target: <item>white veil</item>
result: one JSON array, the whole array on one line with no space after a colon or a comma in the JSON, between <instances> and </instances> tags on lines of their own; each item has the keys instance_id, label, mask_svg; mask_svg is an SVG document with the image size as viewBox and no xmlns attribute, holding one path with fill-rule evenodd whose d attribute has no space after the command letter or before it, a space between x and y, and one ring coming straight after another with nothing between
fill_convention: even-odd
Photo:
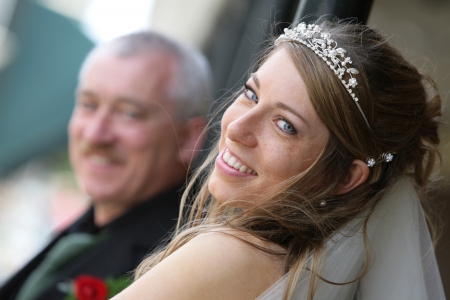
<instances>
[{"instance_id":1,"label":"white veil","mask_svg":"<svg viewBox=\"0 0 450 300\"><path fill-rule=\"evenodd\" d=\"M417 194L413 185L408 179L404 178L395 184L377 206L369 220L368 228L369 246L371 257L369 270L361 279L353 283L344 285L332 285L320 280L313 300L378 300L382 299L411 300L438 300L445 299L444 293L427 224ZM323 267L321 275L329 281L342 283L353 280L362 269L365 257L361 223L364 218L356 218L327 242ZM261 296L257 300L269 300L282 299L287 274ZM306 299L308 279L305 275L298 283L292 299Z\"/></svg>"}]
</instances>

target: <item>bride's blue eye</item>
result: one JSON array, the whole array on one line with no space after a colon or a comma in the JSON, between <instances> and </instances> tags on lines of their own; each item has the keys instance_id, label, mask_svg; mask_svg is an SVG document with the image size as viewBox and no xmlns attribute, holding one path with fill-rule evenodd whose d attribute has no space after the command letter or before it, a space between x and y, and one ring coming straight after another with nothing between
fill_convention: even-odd
<instances>
[{"instance_id":1,"label":"bride's blue eye","mask_svg":"<svg viewBox=\"0 0 450 300\"><path fill-rule=\"evenodd\" d=\"M276 124L280 129L289 134L294 134L297 132L292 124L283 118L279 118L276 122Z\"/></svg>"},{"instance_id":2,"label":"bride's blue eye","mask_svg":"<svg viewBox=\"0 0 450 300\"><path fill-rule=\"evenodd\" d=\"M244 86L245 90L244 91L244 95L249 99L256 102L256 103L258 102L258 98L254 91L247 85Z\"/></svg>"}]
</instances>

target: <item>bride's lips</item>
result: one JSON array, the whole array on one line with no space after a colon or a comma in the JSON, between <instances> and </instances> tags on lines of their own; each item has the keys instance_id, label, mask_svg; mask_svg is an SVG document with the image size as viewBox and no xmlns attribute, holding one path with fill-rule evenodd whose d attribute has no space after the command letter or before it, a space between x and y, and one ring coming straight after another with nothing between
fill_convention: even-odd
<instances>
[{"instance_id":1,"label":"bride's lips","mask_svg":"<svg viewBox=\"0 0 450 300\"><path fill-rule=\"evenodd\" d=\"M226 149L218 155L216 159L215 164L216 168L222 173L230 176L239 177L253 177L257 176L257 173L246 165L245 163L236 156L233 153L229 152L228 148L224 148ZM230 167L230 164L235 165Z\"/></svg>"}]
</instances>

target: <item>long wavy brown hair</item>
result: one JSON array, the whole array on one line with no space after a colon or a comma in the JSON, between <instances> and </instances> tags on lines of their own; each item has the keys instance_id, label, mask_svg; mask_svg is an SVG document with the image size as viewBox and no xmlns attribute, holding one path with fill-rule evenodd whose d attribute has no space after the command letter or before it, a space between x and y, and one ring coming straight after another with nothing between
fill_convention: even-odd
<instances>
[{"instance_id":1,"label":"long wavy brown hair","mask_svg":"<svg viewBox=\"0 0 450 300\"><path fill-rule=\"evenodd\" d=\"M317 113L330 132L328 143L317 160L307 170L272 188L257 205L241 210L232 205L220 205L208 190L208 179L214 166L213 162L218 154L218 145L214 146L208 156L190 181L184 194L178 227L170 242L147 257L136 270L135 277L139 277L198 234L223 226L252 234L262 240L274 243L285 249L282 254L257 246L260 250L285 257L285 270L289 275L283 299L290 299L298 279L305 272L309 272L308 299L313 299L320 276L320 265L326 239L362 212L371 211L385 193L399 178L407 176L413 178L426 214L430 216L430 205L426 192L433 178L433 170L440 157L437 147L439 143L437 118L441 115L441 100L434 81L422 74L412 65L378 33L364 25L327 22L318 23L339 45L347 51L346 55L352 58L353 66L359 70L358 85L354 90L371 128L369 128L354 102L339 79L315 53L300 43L293 41L285 41L276 46L272 43L265 50L256 64L256 69L280 48L286 49L306 85L310 98ZM366 160L370 155L376 157L386 152L396 153L391 163L379 163L372 167L367 181L346 194L334 195L333 191L344 179L354 159ZM360 278L368 268L369 255L366 250L365 266L355 281ZM428 218L432 236L436 237L432 218ZM319 205L324 199L328 204L324 207ZM365 229L370 213L363 224ZM306 265L309 258L313 263ZM185 203L190 203L187 210Z\"/></svg>"}]
</instances>

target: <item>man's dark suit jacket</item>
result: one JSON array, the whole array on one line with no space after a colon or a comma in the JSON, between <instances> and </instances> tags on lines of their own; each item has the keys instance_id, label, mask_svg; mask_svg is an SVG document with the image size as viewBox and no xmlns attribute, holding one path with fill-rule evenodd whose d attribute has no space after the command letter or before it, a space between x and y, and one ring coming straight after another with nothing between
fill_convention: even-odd
<instances>
[{"instance_id":1,"label":"man's dark suit jacket","mask_svg":"<svg viewBox=\"0 0 450 300\"><path fill-rule=\"evenodd\" d=\"M124 215L101 228L107 232L107 239L82 253L64 267L54 285L44 291L35 299L44 300L63 299L66 295L57 289L56 284L60 282L69 282L79 275L91 275L102 278L111 277L116 278L126 275L135 269L149 251L157 245L163 237L167 237L167 233L174 229L178 217L180 198L180 186L136 206ZM31 272L37 268L51 248L56 244L59 239L85 223L93 223L93 207L79 219L60 234L41 252L20 271L6 282L0 290L0 300L10 300L14 299L18 291Z\"/></svg>"}]
</instances>

